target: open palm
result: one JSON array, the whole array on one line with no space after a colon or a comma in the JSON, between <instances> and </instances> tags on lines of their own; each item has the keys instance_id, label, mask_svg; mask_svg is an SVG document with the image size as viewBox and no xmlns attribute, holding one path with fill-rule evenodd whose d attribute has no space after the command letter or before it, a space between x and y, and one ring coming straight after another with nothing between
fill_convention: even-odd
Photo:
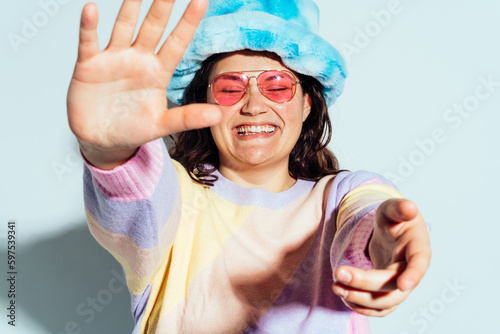
<instances>
[{"instance_id":1,"label":"open palm","mask_svg":"<svg viewBox=\"0 0 500 334\"><path fill-rule=\"evenodd\" d=\"M117 151L132 152L138 147L152 140L177 132L210 126L217 123L220 118L220 112L217 107L206 105L192 105L168 109L166 95L167 86L190 41L206 9L206 0L192 0L182 18L156 54L155 51L167 24L174 4L174 0L155 0L152 5L140 29L136 39L132 42L141 6L141 0L124 0L116 21L109 44L102 52L99 48L97 30L98 13L95 4L91 3L86 4L82 11L78 57L68 93L67 106L69 125L82 147L91 155L90 151Z\"/></svg>"}]
</instances>

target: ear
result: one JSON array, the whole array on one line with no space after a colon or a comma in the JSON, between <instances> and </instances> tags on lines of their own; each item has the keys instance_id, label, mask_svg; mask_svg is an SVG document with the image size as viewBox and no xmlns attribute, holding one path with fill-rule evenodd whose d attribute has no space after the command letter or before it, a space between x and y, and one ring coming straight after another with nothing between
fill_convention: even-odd
<instances>
[{"instance_id":1,"label":"ear","mask_svg":"<svg viewBox=\"0 0 500 334\"><path fill-rule=\"evenodd\" d=\"M303 99L304 97L303 108L303 122L305 121L310 113L312 105L312 100L311 96L307 93L305 93Z\"/></svg>"}]
</instances>

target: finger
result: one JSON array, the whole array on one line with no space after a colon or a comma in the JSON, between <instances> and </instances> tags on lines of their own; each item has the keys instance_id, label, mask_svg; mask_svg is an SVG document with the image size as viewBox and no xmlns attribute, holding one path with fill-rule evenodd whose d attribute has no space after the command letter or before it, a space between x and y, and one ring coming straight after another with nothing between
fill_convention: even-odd
<instances>
[{"instance_id":1,"label":"finger","mask_svg":"<svg viewBox=\"0 0 500 334\"><path fill-rule=\"evenodd\" d=\"M165 111L157 124L159 133L158 134L159 136L163 136L189 130L205 128L219 123L221 119L221 112L219 108L214 105L204 104L189 104L191 105L182 106L170 109Z\"/></svg>"},{"instance_id":2,"label":"finger","mask_svg":"<svg viewBox=\"0 0 500 334\"><path fill-rule=\"evenodd\" d=\"M425 231L420 239L421 240L414 240L408 244L406 252L408 254L406 260L407 264L406 268L397 280L397 286L400 290L405 291L409 289L412 289L418 285L425 274L430 264L431 252L430 244L427 232Z\"/></svg>"},{"instance_id":3,"label":"finger","mask_svg":"<svg viewBox=\"0 0 500 334\"><path fill-rule=\"evenodd\" d=\"M134 45L138 46L148 51L154 52L162 36L169 19L175 0L155 0L152 5L140 29L137 37L134 43Z\"/></svg>"},{"instance_id":4,"label":"finger","mask_svg":"<svg viewBox=\"0 0 500 334\"><path fill-rule=\"evenodd\" d=\"M378 309L368 308L354 304L351 304L346 302L346 305L354 311L360 314L373 317L383 317L393 312L397 307L398 306L395 306L389 309Z\"/></svg>"},{"instance_id":5,"label":"finger","mask_svg":"<svg viewBox=\"0 0 500 334\"><path fill-rule=\"evenodd\" d=\"M410 292L403 292L399 290L394 290L390 292L367 292L354 289L350 289L339 283L335 283L333 287L333 292L340 297L343 298L346 303L372 309L385 310L393 308L403 302L408 296Z\"/></svg>"},{"instance_id":6,"label":"finger","mask_svg":"<svg viewBox=\"0 0 500 334\"><path fill-rule=\"evenodd\" d=\"M181 19L177 25L159 50L158 54L167 71L172 74L181 60L186 50L194 35L199 24L202 19L208 5L207 0L192 0L189 4Z\"/></svg>"},{"instance_id":7,"label":"finger","mask_svg":"<svg viewBox=\"0 0 500 334\"><path fill-rule=\"evenodd\" d=\"M130 46L133 38L137 23L141 5L142 0L124 0L116 20L109 43L108 48L124 48Z\"/></svg>"},{"instance_id":8,"label":"finger","mask_svg":"<svg viewBox=\"0 0 500 334\"><path fill-rule=\"evenodd\" d=\"M388 223L397 223L402 222L409 221L413 219L417 216L418 212L418 208L415 203L409 200L405 199L391 199L382 203L376 213L376 218L380 221L384 221Z\"/></svg>"},{"instance_id":9,"label":"finger","mask_svg":"<svg viewBox=\"0 0 500 334\"><path fill-rule=\"evenodd\" d=\"M336 282L341 283L350 288L359 290L376 292L383 291L391 291L397 289L397 278L405 269L405 262L397 262L392 264L385 269L374 269L368 270L347 266L342 266L336 269L334 277Z\"/></svg>"},{"instance_id":10,"label":"finger","mask_svg":"<svg viewBox=\"0 0 500 334\"><path fill-rule=\"evenodd\" d=\"M79 37L78 57L78 61L83 61L94 56L100 52L97 33L98 13L97 6L93 3L87 3L84 7L82 12Z\"/></svg>"}]
</instances>

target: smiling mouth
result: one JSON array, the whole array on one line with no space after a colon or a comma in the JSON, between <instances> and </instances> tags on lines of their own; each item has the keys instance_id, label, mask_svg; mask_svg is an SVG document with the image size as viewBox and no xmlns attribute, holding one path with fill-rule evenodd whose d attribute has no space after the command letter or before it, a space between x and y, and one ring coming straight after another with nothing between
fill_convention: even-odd
<instances>
[{"instance_id":1,"label":"smiling mouth","mask_svg":"<svg viewBox=\"0 0 500 334\"><path fill-rule=\"evenodd\" d=\"M273 133L276 129L276 127L271 125L261 125L259 126L240 126L236 128L238 135L243 136L259 134L266 133Z\"/></svg>"}]
</instances>

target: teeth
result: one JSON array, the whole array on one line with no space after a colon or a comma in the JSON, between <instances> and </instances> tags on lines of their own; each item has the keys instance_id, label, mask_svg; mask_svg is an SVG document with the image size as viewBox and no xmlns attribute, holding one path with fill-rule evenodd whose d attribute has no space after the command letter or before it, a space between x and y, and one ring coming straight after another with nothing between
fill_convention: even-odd
<instances>
[{"instance_id":1,"label":"teeth","mask_svg":"<svg viewBox=\"0 0 500 334\"><path fill-rule=\"evenodd\" d=\"M271 133L275 131L275 127L270 125L264 125L262 126L241 126L237 128L237 131L239 135L246 135L262 133Z\"/></svg>"}]
</instances>

